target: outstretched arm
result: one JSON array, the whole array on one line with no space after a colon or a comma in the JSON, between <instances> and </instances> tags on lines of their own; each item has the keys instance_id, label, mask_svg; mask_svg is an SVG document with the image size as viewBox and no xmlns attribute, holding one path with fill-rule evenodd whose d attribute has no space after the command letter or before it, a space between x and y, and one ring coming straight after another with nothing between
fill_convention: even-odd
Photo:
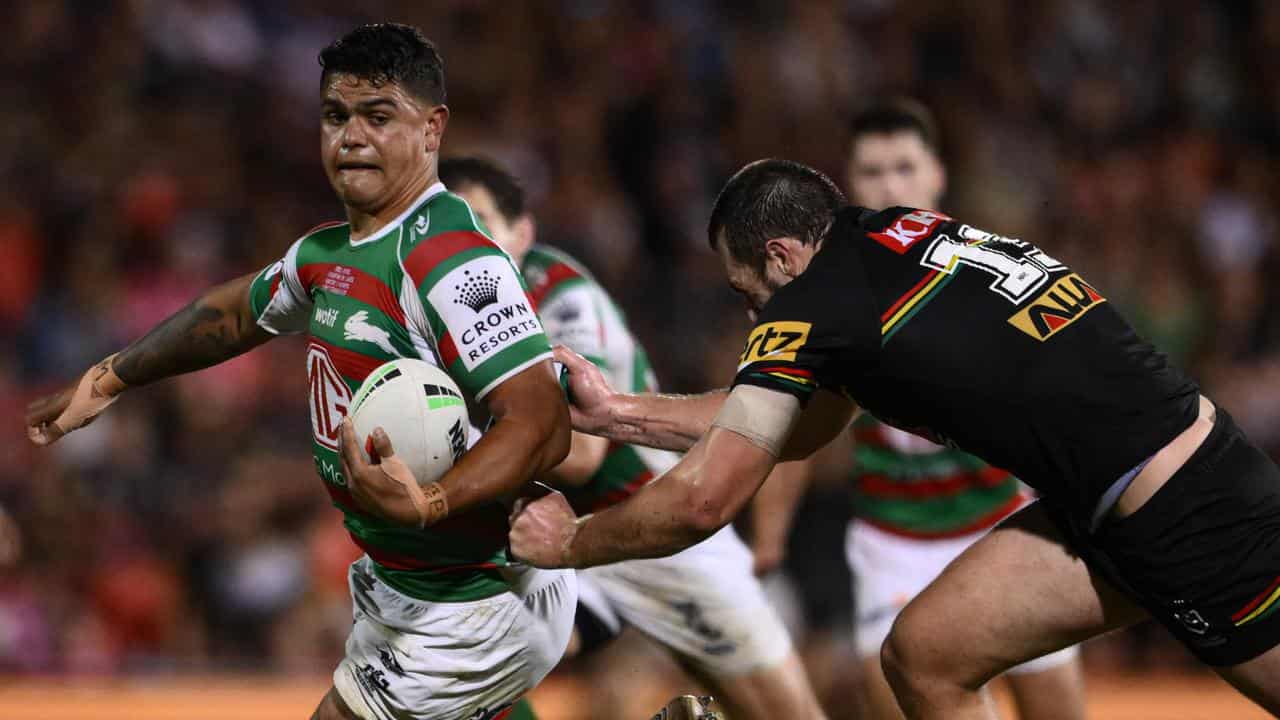
<instances>
[{"instance_id":1,"label":"outstretched arm","mask_svg":"<svg viewBox=\"0 0 1280 720\"><path fill-rule=\"evenodd\" d=\"M616 393L608 383L600 369L585 358L564 346L555 346L555 358L567 368L573 427L580 432L605 437L616 442L635 444L676 451L687 451L706 433L728 394L728 390L717 390L697 395L673 395L653 393Z\"/></svg>"},{"instance_id":2,"label":"outstretched arm","mask_svg":"<svg viewBox=\"0 0 1280 720\"><path fill-rule=\"evenodd\" d=\"M120 352L105 359L86 372L76 383L55 394L37 399L28 406L25 419L30 439L40 446L52 443L66 433L88 424L107 407L128 387L142 385L172 376L212 366L256 347L274 336L257 325L249 304L249 288L257 274L250 274L213 288Z\"/></svg>"}]
</instances>

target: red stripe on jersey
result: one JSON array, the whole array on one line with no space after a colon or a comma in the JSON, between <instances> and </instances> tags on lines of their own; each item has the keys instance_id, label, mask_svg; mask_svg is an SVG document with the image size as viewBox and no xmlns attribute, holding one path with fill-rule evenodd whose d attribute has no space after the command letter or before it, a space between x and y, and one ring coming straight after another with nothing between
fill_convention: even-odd
<instances>
[{"instance_id":1,"label":"red stripe on jersey","mask_svg":"<svg viewBox=\"0 0 1280 720\"><path fill-rule=\"evenodd\" d=\"M914 286L902 296L881 315L881 323L887 322L890 317L908 300L916 294L925 285L940 272L937 270L931 270L921 281Z\"/></svg>"},{"instance_id":2,"label":"red stripe on jersey","mask_svg":"<svg viewBox=\"0 0 1280 720\"><path fill-rule=\"evenodd\" d=\"M858 478L859 491L866 495L884 498L911 499L928 499L959 494L971 488L988 488L997 486L1009 480L1009 473L991 468L986 468L994 472L981 471L976 473L968 472L951 474L938 479L908 482L893 479L881 474L866 474Z\"/></svg>"},{"instance_id":3,"label":"red stripe on jersey","mask_svg":"<svg viewBox=\"0 0 1280 720\"><path fill-rule=\"evenodd\" d=\"M556 263L547 268L544 280L536 287L531 289L531 298L536 308L551 291L562 282L569 279L583 277L580 273L566 263Z\"/></svg>"},{"instance_id":4,"label":"red stripe on jersey","mask_svg":"<svg viewBox=\"0 0 1280 720\"><path fill-rule=\"evenodd\" d=\"M340 347L312 335L310 342L322 347L327 351L337 370L346 378L355 382L360 383L374 370L386 361L368 356L346 348Z\"/></svg>"},{"instance_id":5,"label":"red stripe on jersey","mask_svg":"<svg viewBox=\"0 0 1280 720\"><path fill-rule=\"evenodd\" d=\"M433 236L422 241L412 250L403 265L416 286L420 285L435 267L452 256L470 249L486 247L497 248L495 244L485 236L476 231L452 231Z\"/></svg>"},{"instance_id":6,"label":"red stripe on jersey","mask_svg":"<svg viewBox=\"0 0 1280 720\"><path fill-rule=\"evenodd\" d=\"M653 479L654 475L651 471L645 470L640 473L622 487L612 490L598 498L592 505L592 512L597 512L623 501L635 493L642 487Z\"/></svg>"},{"instance_id":7,"label":"red stripe on jersey","mask_svg":"<svg viewBox=\"0 0 1280 720\"><path fill-rule=\"evenodd\" d=\"M318 289L345 296L359 301L384 313L402 327L406 327L406 319L397 297L388 285L379 278L353 266L330 263L309 263L299 268L298 273L303 285L309 291Z\"/></svg>"},{"instance_id":8,"label":"red stripe on jersey","mask_svg":"<svg viewBox=\"0 0 1280 720\"><path fill-rule=\"evenodd\" d=\"M964 526L941 532L934 533L908 530L893 525L883 524L871 518L858 518L858 522L863 522L889 534L915 539L944 539L966 536L990 528L1026 504L1027 498L1019 491L1005 503L991 512Z\"/></svg>"},{"instance_id":9,"label":"red stripe on jersey","mask_svg":"<svg viewBox=\"0 0 1280 720\"><path fill-rule=\"evenodd\" d=\"M452 337L451 333L446 330L439 339L438 346L442 362L446 369L455 361L459 358L460 354Z\"/></svg>"},{"instance_id":10,"label":"red stripe on jersey","mask_svg":"<svg viewBox=\"0 0 1280 720\"><path fill-rule=\"evenodd\" d=\"M493 569L498 567L496 563L491 562L451 565L430 565L415 557L386 551L364 541L353 533L349 533L354 543L367 553L375 562L389 569L434 572L440 573L470 570Z\"/></svg>"}]
</instances>

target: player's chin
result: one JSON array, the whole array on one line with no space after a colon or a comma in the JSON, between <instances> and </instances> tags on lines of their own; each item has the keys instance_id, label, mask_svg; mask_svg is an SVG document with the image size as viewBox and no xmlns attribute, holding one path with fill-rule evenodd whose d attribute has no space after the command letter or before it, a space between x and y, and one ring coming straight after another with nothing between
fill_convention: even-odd
<instances>
[{"instance_id":1,"label":"player's chin","mask_svg":"<svg viewBox=\"0 0 1280 720\"><path fill-rule=\"evenodd\" d=\"M375 205L383 190L383 185L380 170L340 170L332 182L336 193L346 205L359 208Z\"/></svg>"}]
</instances>

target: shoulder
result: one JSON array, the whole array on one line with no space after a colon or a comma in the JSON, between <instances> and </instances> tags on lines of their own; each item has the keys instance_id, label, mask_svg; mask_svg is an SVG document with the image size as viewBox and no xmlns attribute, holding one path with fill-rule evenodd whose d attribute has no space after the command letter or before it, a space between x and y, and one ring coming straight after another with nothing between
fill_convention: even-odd
<instances>
[{"instance_id":1,"label":"shoulder","mask_svg":"<svg viewBox=\"0 0 1280 720\"><path fill-rule=\"evenodd\" d=\"M537 304L564 290L574 287L598 288L593 277L576 259L559 249L543 245L535 245L524 258L521 268L531 295Z\"/></svg>"},{"instance_id":2,"label":"shoulder","mask_svg":"<svg viewBox=\"0 0 1280 720\"><path fill-rule=\"evenodd\" d=\"M399 245L399 253L406 272L420 286L431 277L446 273L458 265L483 256L494 256L509 261L507 255L489 238L465 201L456 195L446 191L435 195L404 220Z\"/></svg>"}]
</instances>

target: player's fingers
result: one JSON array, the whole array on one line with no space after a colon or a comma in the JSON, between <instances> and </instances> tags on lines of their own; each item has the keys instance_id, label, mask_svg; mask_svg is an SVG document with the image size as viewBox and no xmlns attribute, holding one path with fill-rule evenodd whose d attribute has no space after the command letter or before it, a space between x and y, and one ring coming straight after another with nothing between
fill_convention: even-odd
<instances>
[{"instance_id":1,"label":"player's fingers","mask_svg":"<svg viewBox=\"0 0 1280 720\"><path fill-rule=\"evenodd\" d=\"M585 358L567 347L563 345L556 345L553 349L553 353L555 360L568 367L571 373L580 372L586 365L591 365Z\"/></svg>"},{"instance_id":2,"label":"player's fingers","mask_svg":"<svg viewBox=\"0 0 1280 720\"><path fill-rule=\"evenodd\" d=\"M518 498L515 502L509 515L509 524L514 525L519 515L521 515L528 503L527 498Z\"/></svg>"},{"instance_id":3,"label":"player's fingers","mask_svg":"<svg viewBox=\"0 0 1280 720\"><path fill-rule=\"evenodd\" d=\"M39 398L28 404L25 414L25 423L29 426L38 426L51 421L58 417L66 408L69 404L71 396L71 390L63 390L65 391Z\"/></svg>"},{"instance_id":4,"label":"player's fingers","mask_svg":"<svg viewBox=\"0 0 1280 720\"><path fill-rule=\"evenodd\" d=\"M343 419L339 429L340 443L340 455L343 461L353 470L357 469L366 464L360 449L353 423L349 417Z\"/></svg>"},{"instance_id":5,"label":"player's fingers","mask_svg":"<svg viewBox=\"0 0 1280 720\"><path fill-rule=\"evenodd\" d=\"M372 446L378 457L383 460L394 458L395 455L391 440L388 435L382 427L376 427L370 437Z\"/></svg>"},{"instance_id":6,"label":"player's fingers","mask_svg":"<svg viewBox=\"0 0 1280 720\"><path fill-rule=\"evenodd\" d=\"M39 446L46 446L51 444L65 435L65 431L55 422L47 422L33 426L29 426L27 430L29 439L35 444Z\"/></svg>"}]
</instances>

